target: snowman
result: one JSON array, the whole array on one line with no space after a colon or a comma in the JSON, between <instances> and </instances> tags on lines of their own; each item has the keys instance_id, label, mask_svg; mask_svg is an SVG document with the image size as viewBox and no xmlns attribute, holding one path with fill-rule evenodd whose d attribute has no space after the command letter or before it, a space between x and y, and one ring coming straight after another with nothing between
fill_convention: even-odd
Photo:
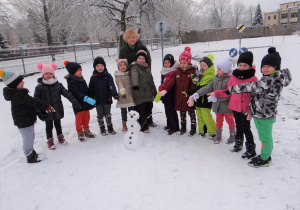
<instances>
[{"instance_id":1,"label":"snowman","mask_svg":"<svg viewBox=\"0 0 300 210\"><path fill-rule=\"evenodd\" d=\"M140 126L138 122L139 114L138 112L131 110L133 111L128 112L127 117L127 125L128 129L125 135L124 136L123 141L127 149L137 150L142 146L143 142L142 138L140 138Z\"/></svg>"}]
</instances>

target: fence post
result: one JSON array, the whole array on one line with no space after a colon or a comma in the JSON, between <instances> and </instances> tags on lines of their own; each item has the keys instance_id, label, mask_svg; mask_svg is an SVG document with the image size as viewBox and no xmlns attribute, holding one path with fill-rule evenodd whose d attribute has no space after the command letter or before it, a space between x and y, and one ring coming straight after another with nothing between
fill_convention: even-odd
<instances>
[{"instance_id":1,"label":"fence post","mask_svg":"<svg viewBox=\"0 0 300 210\"><path fill-rule=\"evenodd\" d=\"M24 61L23 55L23 51L22 47L20 47L20 51L22 62L23 67L24 75L26 75L26 71Z\"/></svg>"},{"instance_id":2,"label":"fence post","mask_svg":"<svg viewBox=\"0 0 300 210\"><path fill-rule=\"evenodd\" d=\"M107 49L108 57L110 57L109 52L109 48L108 50L109 45L108 47L109 43L110 42L106 42Z\"/></svg>"},{"instance_id":3,"label":"fence post","mask_svg":"<svg viewBox=\"0 0 300 210\"><path fill-rule=\"evenodd\" d=\"M92 43L91 41L90 43L92 55L93 61L94 59L93 48Z\"/></svg>"},{"instance_id":4,"label":"fence post","mask_svg":"<svg viewBox=\"0 0 300 210\"><path fill-rule=\"evenodd\" d=\"M52 47L50 44L50 51L52 58L52 62L56 61L55 60L55 58Z\"/></svg>"},{"instance_id":5,"label":"fence post","mask_svg":"<svg viewBox=\"0 0 300 210\"><path fill-rule=\"evenodd\" d=\"M153 48L153 38L151 38L151 51L153 51L152 46Z\"/></svg>"},{"instance_id":6,"label":"fence post","mask_svg":"<svg viewBox=\"0 0 300 210\"><path fill-rule=\"evenodd\" d=\"M77 62L76 53L75 46L73 42L73 49L75 58L75 62Z\"/></svg>"}]
</instances>

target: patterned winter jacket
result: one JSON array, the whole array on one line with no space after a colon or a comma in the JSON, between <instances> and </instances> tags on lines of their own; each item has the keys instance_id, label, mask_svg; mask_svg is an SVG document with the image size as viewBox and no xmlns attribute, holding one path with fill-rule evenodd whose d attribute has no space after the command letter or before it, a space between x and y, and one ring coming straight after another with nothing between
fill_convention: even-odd
<instances>
[{"instance_id":1,"label":"patterned winter jacket","mask_svg":"<svg viewBox=\"0 0 300 210\"><path fill-rule=\"evenodd\" d=\"M56 78L51 82L44 81L43 78L38 78L37 83L38 81L38 84L35 89L34 98L38 98L44 101L52 106L55 110L55 112L51 112L47 113L43 110L37 110L38 116L40 120L45 121L55 120L62 119L64 116L64 108L62 103L61 96L62 95L68 99L71 103L74 103L78 101L74 98L74 97L71 92L66 89L65 88L62 84L58 82Z\"/></svg>"},{"instance_id":2,"label":"patterned winter jacket","mask_svg":"<svg viewBox=\"0 0 300 210\"><path fill-rule=\"evenodd\" d=\"M248 113L249 109L249 104L251 96L251 93L241 93L237 94L232 94L230 97L228 108L234 111ZM232 75L229 80L228 82L227 89L231 86L240 84L245 83L254 82L258 80L256 76L246 79L240 79L233 75ZM224 94L224 90L215 90L214 92L216 97L228 97L228 96L225 92Z\"/></svg>"},{"instance_id":3,"label":"patterned winter jacket","mask_svg":"<svg viewBox=\"0 0 300 210\"><path fill-rule=\"evenodd\" d=\"M203 96L215 90L225 90L227 86L230 76L227 75L229 74L225 74L221 77L220 77L217 75L215 76L211 82L202 88L197 91L197 93L200 95L198 96ZM230 96L226 97L218 97L216 102L212 103L212 108L215 113L233 113L231 112L233 111L228 108Z\"/></svg>"},{"instance_id":4,"label":"patterned winter jacket","mask_svg":"<svg viewBox=\"0 0 300 210\"><path fill-rule=\"evenodd\" d=\"M14 125L18 127L19 128L25 128L33 125L37 119L36 116L36 108L46 110L49 105L43 101L39 99L31 97L28 93L29 93L29 90L25 88L20 89L12 88L5 87L3 90L3 94L6 101L11 101L11 111L14 123Z\"/></svg>"},{"instance_id":5,"label":"patterned winter jacket","mask_svg":"<svg viewBox=\"0 0 300 210\"><path fill-rule=\"evenodd\" d=\"M282 69L284 70L279 70L270 75L264 75L259 81L248 83L233 86L229 88L229 93L252 93L251 98L251 102L249 105L250 109L250 113L254 118L261 119L268 119L276 117L277 111L278 102L280 99L282 88L287 86L291 83L292 79L289 69Z\"/></svg>"},{"instance_id":6,"label":"patterned winter jacket","mask_svg":"<svg viewBox=\"0 0 300 210\"><path fill-rule=\"evenodd\" d=\"M195 68L190 65L187 70L183 70L179 67L175 72L174 75L165 87L165 91L170 91L174 86L175 88L175 104L174 109L178 111L193 111L194 109L193 107L189 107L187 103L187 102L189 98L183 92L189 89L195 88L195 84L192 82L191 75L195 73Z\"/></svg>"},{"instance_id":7,"label":"patterned winter jacket","mask_svg":"<svg viewBox=\"0 0 300 210\"><path fill-rule=\"evenodd\" d=\"M93 74L90 79L89 86L89 91L90 97L96 100L96 105L100 105L99 104L103 105L108 104L113 104L112 97L118 95L113 79L110 73L109 74L106 68L105 69L102 73L100 73L96 70L93 71Z\"/></svg>"},{"instance_id":8,"label":"patterned winter jacket","mask_svg":"<svg viewBox=\"0 0 300 210\"><path fill-rule=\"evenodd\" d=\"M119 108L123 108L135 106L135 102L134 104L131 88L132 90L131 83L129 73L129 71L121 72L123 71L117 70L114 74L116 83L118 87L119 93L119 101L117 101L116 107ZM125 92L126 96L126 99L122 98L121 93L124 92Z\"/></svg>"}]
</instances>

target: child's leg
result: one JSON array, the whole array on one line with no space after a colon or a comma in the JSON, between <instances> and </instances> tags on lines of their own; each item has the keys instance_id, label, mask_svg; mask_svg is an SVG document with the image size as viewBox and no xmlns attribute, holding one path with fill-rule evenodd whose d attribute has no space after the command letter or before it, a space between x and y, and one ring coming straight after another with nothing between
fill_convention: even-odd
<instances>
[{"instance_id":1,"label":"child's leg","mask_svg":"<svg viewBox=\"0 0 300 210\"><path fill-rule=\"evenodd\" d=\"M236 139L241 140L243 140L244 139L243 134L242 119L243 116L241 115L245 115L243 113L239 112L233 111L234 119L235 119L236 131Z\"/></svg>"},{"instance_id":2,"label":"child's leg","mask_svg":"<svg viewBox=\"0 0 300 210\"><path fill-rule=\"evenodd\" d=\"M34 125L24 128L19 128L19 132L21 133L23 140L23 151L25 155L25 156L29 156L33 151L33 146L35 137L34 130Z\"/></svg>"},{"instance_id":3,"label":"child's leg","mask_svg":"<svg viewBox=\"0 0 300 210\"><path fill-rule=\"evenodd\" d=\"M205 134L203 133L205 133L204 129L205 123L202 116L201 109L198 107L196 107L196 112L197 116L198 126L199 133Z\"/></svg>"},{"instance_id":4,"label":"child's leg","mask_svg":"<svg viewBox=\"0 0 300 210\"><path fill-rule=\"evenodd\" d=\"M61 120L59 118L58 120L54 120L54 124L56 131L58 137L61 133L62 134Z\"/></svg>"},{"instance_id":5,"label":"child's leg","mask_svg":"<svg viewBox=\"0 0 300 210\"><path fill-rule=\"evenodd\" d=\"M105 120L107 125L111 125L112 124L111 111L111 104L107 104L103 105L103 114L105 118Z\"/></svg>"},{"instance_id":6,"label":"child's leg","mask_svg":"<svg viewBox=\"0 0 300 210\"><path fill-rule=\"evenodd\" d=\"M204 122L207 127L207 130L208 134L213 135L215 134L216 128L216 124L213 118L211 113L211 109L207 108L200 108L202 117Z\"/></svg>"},{"instance_id":7,"label":"child's leg","mask_svg":"<svg viewBox=\"0 0 300 210\"><path fill-rule=\"evenodd\" d=\"M216 128L221 129L223 128L223 123L225 114L223 113L216 113ZM226 117L225 118L226 120Z\"/></svg>"},{"instance_id":8,"label":"child's leg","mask_svg":"<svg viewBox=\"0 0 300 210\"><path fill-rule=\"evenodd\" d=\"M167 125L170 129L170 130L175 132L178 131L179 131L179 122L177 112L174 108L174 101L167 101L169 102L165 102L165 108L167 119Z\"/></svg>"},{"instance_id":9,"label":"child's leg","mask_svg":"<svg viewBox=\"0 0 300 210\"><path fill-rule=\"evenodd\" d=\"M47 139L49 139L53 137L52 131L53 129L53 121L51 120L47 121L45 121L46 129L46 135Z\"/></svg>"},{"instance_id":10,"label":"child's leg","mask_svg":"<svg viewBox=\"0 0 300 210\"><path fill-rule=\"evenodd\" d=\"M235 124L233 116L233 114L228 113L224 114L225 118L225 119L230 129L235 129Z\"/></svg>"},{"instance_id":11,"label":"child's leg","mask_svg":"<svg viewBox=\"0 0 300 210\"><path fill-rule=\"evenodd\" d=\"M127 121L127 108L121 108L121 113L122 121L125 122Z\"/></svg>"},{"instance_id":12,"label":"child's leg","mask_svg":"<svg viewBox=\"0 0 300 210\"><path fill-rule=\"evenodd\" d=\"M170 107L170 102L165 102L163 103L164 105L165 112L167 123L166 127L167 126L169 129L170 127L171 122L170 119L170 109L169 105Z\"/></svg>"},{"instance_id":13,"label":"child's leg","mask_svg":"<svg viewBox=\"0 0 300 210\"><path fill-rule=\"evenodd\" d=\"M261 155L262 160L267 160L271 155L273 148L272 128L274 122L275 123L276 122L276 118L266 120L262 120L256 119L254 117L254 122L258 132L259 138L262 144L261 152L260 157Z\"/></svg>"},{"instance_id":14,"label":"child's leg","mask_svg":"<svg viewBox=\"0 0 300 210\"><path fill-rule=\"evenodd\" d=\"M147 117L146 107L146 103L141 103L143 104L140 104L136 106L136 110L139 114L140 115L138 121L141 127L141 131L144 131L148 129L148 124L146 119Z\"/></svg>"},{"instance_id":15,"label":"child's leg","mask_svg":"<svg viewBox=\"0 0 300 210\"><path fill-rule=\"evenodd\" d=\"M82 111L84 112L83 115L83 129L85 130L89 130L90 115L90 114L89 110L85 110L87 111Z\"/></svg>"},{"instance_id":16,"label":"child's leg","mask_svg":"<svg viewBox=\"0 0 300 210\"><path fill-rule=\"evenodd\" d=\"M76 131L79 133L83 131L82 128L83 130L83 122L84 112L86 111L83 111L76 113L75 117L75 121Z\"/></svg>"},{"instance_id":17,"label":"child's leg","mask_svg":"<svg viewBox=\"0 0 300 210\"><path fill-rule=\"evenodd\" d=\"M153 122L152 112L153 106L153 102L147 102L147 111L148 109L147 117L150 117L146 119L148 120L147 121L148 125L152 124Z\"/></svg>"},{"instance_id":18,"label":"child's leg","mask_svg":"<svg viewBox=\"0 0 300 210\"><path fill-rule=\"evenodd\" d=\"M241 113L241 120L243 133L245 134L246 140L246 148L249 147L254 147L255 149L255 145L253 135L251 129L251 127L250 120L247 120L247 115L246 115L243 113Z\"/></svg>"},{"instance_id":19,"label":"child's leg","mask_svg":"<svg viewBox=\"0 0 300 210\"><path fill-rule=\"evenodd\" d=\"M181 123L186 123L186 111L180 111L180 115Z\"/></svg>"},{"instance_id":20,"label":"child's leg","mask_svg":"<svg viewBox=\"0 0 300 210\"><path fill-rule=\"evenodd\" d=\"M103 105L96 105L97 117L98 122L99 126L103 126L104 124L104 118L103 120L104 116L104 109Z\"/></svg>"}]
</instances>

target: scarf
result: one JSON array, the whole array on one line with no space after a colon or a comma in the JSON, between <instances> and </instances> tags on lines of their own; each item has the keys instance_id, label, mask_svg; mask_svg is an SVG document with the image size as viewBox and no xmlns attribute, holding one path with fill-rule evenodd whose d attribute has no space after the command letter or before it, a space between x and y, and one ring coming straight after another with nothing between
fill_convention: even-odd
<instances>
[{"instance_id":1,"label":"scarf","mask_svg":"<svg viewBox=\"0 0 300 210\"><path fill-rule=\"evenodd\" d=\"M252 77L255 76L255 70L252 68L248 70L241 70L237 69L232 72L232 76L233 75L239 79L247 79Z\"/></svg>"}]
</instances>

